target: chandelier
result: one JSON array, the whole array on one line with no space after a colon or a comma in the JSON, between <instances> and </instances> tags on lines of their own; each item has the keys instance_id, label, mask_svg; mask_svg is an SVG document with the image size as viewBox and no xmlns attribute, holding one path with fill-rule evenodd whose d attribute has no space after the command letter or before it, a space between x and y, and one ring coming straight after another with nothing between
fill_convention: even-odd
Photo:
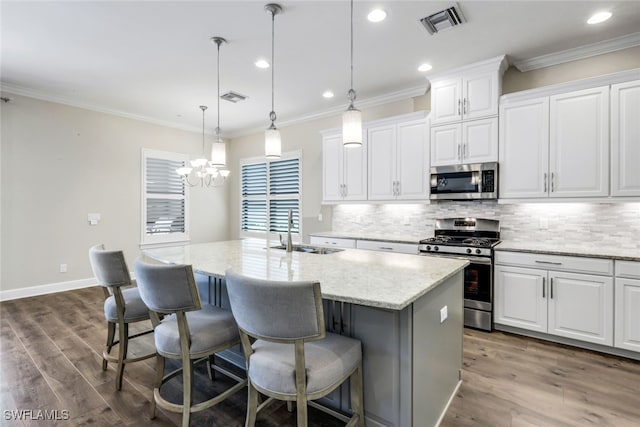
<instances>
[{"instance_id":1,"label":"chandelier","mask_svg":"<svg viewBox=\"0 0 640 427\"><path fill-rule=\"evenodd\" d=\"M202 135L202 157L190 161L191 167L183 167L176 169L177 174L182 177L183 182L192 187L198 186L207 187L217 186L221 184L217 178L221 177L222 181L225 181L230 172L229 170L220 170L216 167L205 157L205 112L208 106L200 106L202 113L203 130Z\"/></svg>"},{"instance_id":2,"label":"chandelier","mask_svg":"<svg viewBox=\"0 0 640 427\"><path fill-rule=\"evenodd\" d=\"M274 56L275 34L274 27L275 15L282 12L282 8L279 4L271 3L266 5L265 6L265 10L271 14L272 21L271 44L271 86L272 90L271 103L271 110L269 117L271 123L265 132L265 157L269 159L281 158L281 138L280 131L275 127L276 115L274 105L274 97L275 92L274 85L274 75L275 71Z\"/></svg>"}]
</instances>

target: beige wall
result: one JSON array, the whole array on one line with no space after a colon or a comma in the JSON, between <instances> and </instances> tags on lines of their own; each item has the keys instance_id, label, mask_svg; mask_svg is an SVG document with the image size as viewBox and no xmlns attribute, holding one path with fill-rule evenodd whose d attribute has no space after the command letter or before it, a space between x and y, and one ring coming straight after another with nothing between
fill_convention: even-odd
<instances>
[{"instance_id":1,"label":"beige wall","mask_svg":"<svg viewBox=\"0 0 640 427\"><path fill-rule=\"evenodd\" d=\"M12 101L2 106L1 131L1 198L1 240L2 266L1 287L3 291L40 285L92 278L87 252L91 245L103 243L108 247L123 249L130 267L138 254L141 235L141 148L187 153L193 157L201 151L201 134L188 132L26 97L11 95ZM192 242L227 239L227 188L213 189L191 189L190 213ZM87 213L101 213L102 219L98 226L88 226ZM68 264L68 273L58 273L61 263Z\"/></svg>"},{"instance_id":2,"label":"beige wall","mask_svg":"<svg viewBox=\"0 0 640 427\"><path fill-rule=\"evenodd\" d=\"M304 236L303 240L308 241L308 233L316 231L331 230L331 208L327 206L321 207L322 195L322 139L319 131L341 127L341 114L332 117L310 121L294 125L281 129L282 151L302 150L303 187L302 202L302 231ZM234 238L239 237L240 225L239 175L237 171L240 159L259 156L264 156L264 134L262 132L233 139L230 145L230 164L233 171L230 179L229 216L230 235ZM363 110L363 121L369 121L391 116L414 112L413 99L405 100ZM318 222L318 213L323 213L323 222Z\"/></svg>"},{"instance_id":3,"label":"beige wall","mask_svg":"<svg viewBox=\"0 0 640 427\"><path fill-rule=\"evenodd\" d=\"M503 80L503 94L582 79L636 68L640 68L640 47L635 47L588 58L534 70L523 73L512 66L505 73Z\"/></svg>"}]
</instances>

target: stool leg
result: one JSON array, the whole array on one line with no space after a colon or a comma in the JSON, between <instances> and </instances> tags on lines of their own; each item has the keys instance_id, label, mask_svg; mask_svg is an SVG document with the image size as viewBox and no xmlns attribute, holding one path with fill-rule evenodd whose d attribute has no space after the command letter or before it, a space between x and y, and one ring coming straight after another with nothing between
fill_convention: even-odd
<instances>
[{"instance_id":1,"label":"stool leg","mask_svg":"<svg viewBox=\"0 0 640 427\"><path fill-rule=\"evenodd\" d=\"M245 427L254 427L256 419L257 408L258 404L258 392L253 386L250 379L249 379L247 384L248 388L247 413Z\"/></svg>"},{"instance_id":2,"label":"stool leg","mask_svg":"<svg viewBox=\"0 0 640 427\"><path fill-rule=\"evenodd\" d=\"M154 390L152 392L152 397L150 407L150 418L154 419L156 415L156 408L155 391L158 390L158 394L162 384L163 378L164 376L165 358L158 353L156 356L156 377L154 386Z\"/></svg>"},{"instance_id":3,"label":"stool leg","mask_svg":"<svg viewBox=\"0 0 640 427\"><path fill-rule=\"evenodd\" d=\"M125 365L124 361L127 357L128 343L128 324L122 322L119 326L119 347L118 364L116 376L116 390L121 390L124 370Z\"/></svg>"},{"instance_id":4,"label":"stool leg","mask_svg":"<svg viewBox=\"0 0 640 427\"><path fill-rule=\"evenodd\" d=\"M183 414L182 427L189 427L190 421L191 410L193 389L193 363L188 354L185 356L183 352Z\"/></svg>"},{"instance_id":5,"label":"stool leg","mask_svg":"<svg viewBox=\"0 0 640 427\"><path fill-rule=\"evenodd\" d=\"M108 324L107 339L105 349L105 353L109 354L113 346L115 334L115 327L116 327L115 323L111 322L107 322ZM103 371L106 371L108 363L107 359L103 356L102 367Z\"/></svg>"},{"instance_id":6,"label":"stool leg","mask_svg":"<svg viewBox=\"0 0 640 427\"><path fill-rule=\"evenodd\" d=\"M214 359L214 355L210 355L209 357L208 355L208 360L207 365L208 369L208 373L211 381L214 381L215 379Z\"/></svg>"},{"instance_id":7,"label":"stool leg","mask_svg":"<svg viewBox=\"0 0 640 427\"><path fill-rule=\"evenodd\" d=\"M358 416L358 427L365 427L363 404L363 392L362 369L361 363L351 376L350 379L350 394L351 406L353 414Z\"/></svg>"}]
</instances>

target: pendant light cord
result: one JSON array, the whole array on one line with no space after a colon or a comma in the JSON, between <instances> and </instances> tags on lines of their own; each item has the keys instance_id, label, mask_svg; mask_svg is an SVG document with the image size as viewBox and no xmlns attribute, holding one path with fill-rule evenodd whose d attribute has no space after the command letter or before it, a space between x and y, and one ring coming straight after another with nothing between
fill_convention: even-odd
<instances>
[{"instance_id":1,"label":"pendant light cord","mask_svg":"<svg viewBox=\"0 0 640 427\"><path fill-rule=\"evenodd\" d=\"M270 114L270 118L272 122L272 126L273 128L276 117L274 105L275 91L274 86L275 88L274 78L275 70L274 55L275 45L274 41L275 37L275 17L276 11L274 10L271 12L272 16L272 42L271 47L272 51L271 60L272 76L271 80L272 86L272 109Z\"/></svg>"},{"instance_id":2,"label":"pendant light cord","mask_svg":"<svg viewBox=\"0 0 640 427\"><path fill-rule=\"evenodd\" d=\"M350 66L351 76L350 87L352 91L353 89L353 50L354 52L353 45L353 0L351 0L350 5L350 38L351 42L350 44L351 54L350 58L351 62Z\"/></svg>"},{"instance_id":3,"label":"pendant light cord","mask_svg":"<svg viewBox=\"0 0 640 427\"><path fill-rule=\"evenodd\" d=\"M205 110L208 108L205 106L199 106L202 111L202 153L204 158L206 158L205 153Z\"/></svg>"},{"instance_id":4,"label":"pendant light cord","mask_svg":"<svg viewBox=\"0 0 640 427\"><path fill-rule=\"evenodd\" d=\"M220 138L220 43L217 43L217 116L216 141L214 142L219 142Z\"/></svg>"}]
</instances>

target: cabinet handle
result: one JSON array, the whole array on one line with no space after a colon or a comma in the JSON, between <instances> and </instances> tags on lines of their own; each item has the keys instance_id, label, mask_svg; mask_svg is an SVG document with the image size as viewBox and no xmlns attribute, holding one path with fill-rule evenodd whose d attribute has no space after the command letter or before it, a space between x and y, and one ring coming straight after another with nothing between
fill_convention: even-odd
<instances>
[{"instance_id":1,"label":"cabinet handle","mask_svg":"<svg viewBox=\"0 0 640 427\"><path fill-rule=\"evenodd\" d=\"M462 100L458 99L457 108L458 106L457 113L459 115L461 115L461 101Z\"/></svg>"},{"instance_id":2,"label":"cabinet handle","mask_svg":"<svg viewBox=\"0 0 640 427\"><path fill-rule=\"evenodd\" d=\"M461 144L458 144L457 147L457 159L461 159Z\"/></svg>"},{"instance_id":3,"label":"cabinet handle","mask_svg":"<svg viewBox=\"0 0 640 427\"><path fill-rule=\"evenodd\" d=\"M553 299L553 278L550 278L550 298Z\"/></svg>"},{"instance_id":4,"label":"cabinet handle","mask_svg":"<svg viewBox=\"0 0 640 427\"><path fill-rule=\"evenodd\" d=\"M547 278L543 277L542 284L542 297L544 300L545 296L545 285L546 279Z\"/></svg>"},{"instance_id":5,"label":"cabinet handle","mask_svg":"<svg viewBox=\"0 0 640 427\"><path fill-rule=\"evenodd\" d=\"M400 181L396 181L397 187L396 196L400 196L401 189L400 185Z\"/></svg>"},{"instance_id":6,"label":"cabinet handle","mask_svg":"<svg viewBox=\"0 0 640 427\"><path fill-rule=\"evenodd\" d=\"M554 192L554 181L555 175L554 177L554 172L552 172L551 175L551 192Z\"/></svg>"},{"instance_id":7,"label":"cabinet handle","mask_svg":"<svg viewBox=\"0 0 640 427\"><path fill-rule=\"evenodd\" d=\"M558 265L562 265L562 263L561 262L557 262L543 261L535 260L535 263L543 264Z\"/></svg>"},{"instance_id":8,"label":"cabinet handle","mask_svg":"<svg viewBox=\"0 0 640 427\"><path fill-rule=\"evenodd\" d=\"M463 159L468 157L468 142L464 144L463 143L462 152L462 157Z\"/></svg>"},{"instance_id":9,"label":"cabinet handle","mask_svg":"<svg viewBox=\"0 0 640 427\"><path fill-rule=\"evenodd\" d=\"M392 247L381 247L383 246L379 247L378 249L383 250L388 250L392 251L395 249Z\"/></svg>"},{"instance_id":10,"label":"cabinet handle","mask_svg":"<svg viewBox=\"0 0 640 427\"><path fill-rule=\"evenodd\" d=\"M546 194L548 186L547 183L547 173L544 173L544 191Z\"/></svg>"},{"instance_id":11,"label":"cabinet handle","mask_svg":"<svg viewBox=\"0 0 640 427\"><path fill-rule=\"evenodd\" d=\"M343 197L347 197L347 185L345 184L343 184L343 189L344 193Z\"/></svg>"},{"instance_id":12,"label":"cabinet handle","mask_svg":"<svg viewBox=\"0 0 640 427\"><path fill-rule=\"evenodd\" d=\"M398 195L398 181L393 181L393 195L396 196Z\"/></svg>"},{"instance_id":13,"label":"cabinet handle","mask_svg":"<svg viewBox=\"0 0 640 427\"><path fill-rule=\"evenodd\" d=\"M467 114L467 98L464 98L463 114Z\"/></svg>"}]
</instances>

